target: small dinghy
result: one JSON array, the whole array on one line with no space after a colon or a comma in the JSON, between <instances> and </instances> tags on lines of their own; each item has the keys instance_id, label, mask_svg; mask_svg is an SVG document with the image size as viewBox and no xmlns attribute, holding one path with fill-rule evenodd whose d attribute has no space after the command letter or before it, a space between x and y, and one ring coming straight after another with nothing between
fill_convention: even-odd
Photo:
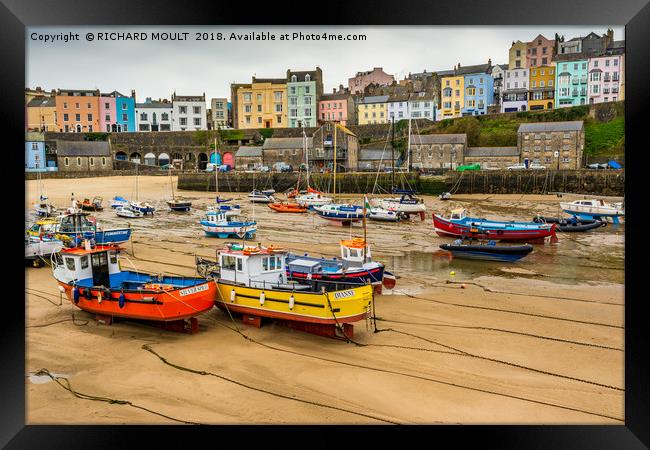
<instances>
[{"instance_id":1,"label":"small dinghy","mask_svg":"<svg viewBox=\"0 0 650 450\"><path fill-rule=\"evenodd\" d=\"M275 203L268 203L268 207L273 210L280 213L304 213L308 211L308 207L304 207L296 203L289 203L277 202Z\"/></svg>"},{"instance_id":2,"label":"small dinghy","mask_svg":"<svg viewBox=\"0 0 650 450\"><path fill-rule=\"evenodd\" d=\"M272 190L261 191L257 190L253 190L248 196L249 200L254 203L271 203L276 201L272 194L276 191Z\"/></svg>"},{"instance_id":3,"label":"small dinghy","mask_svg":"<svg viewBox=\"0 0 650 450\"><path fill-rule=\"evenodd\" d=\"M143 213L129 206L121 206L123 207L116 208L116 212L117 216L121 217L130 218L139 218L143 217Z\"/></svg>"},{"instance_id":4,"label":"small dinghy","mask_svg":"<svg viewBox=\"0 0 650 450\"><path fill-rule=\"evenodd\" d=\"M450 192L443 192L443 193L439 195L439 199L444 201L446 200L450 200L452 195Z\"/></svg>"},{"instance_id":5,"label":"small dinghy","mask_svg":"<svg viewBox=\"0 0 650 450\"><path fill-rule=\"evenodd\" d=\"M153 214L155 210L155 208L148 203L146 202L141 202L137 201L135 202L131 202L130 204L130 208L137 210L140 212L145 215L150 214L154 215Z\"/></svg>"},{"instance_id":6,"label":"small dinghy","mask_svg":"<svg viewBox=\"0 0 650 450\"><path fill-rule=\"evenodd\" d=\"M607 222L604 220L599 220L593 219L589 220L585 219L581 219L575 216L567 218L536 216L533 220L533 222L540 223L552 223L556 224L556 230L562 232L582 232L602 227L607 226Z\"/></svg>"},{"instance_id":7,"label":"small dinghy","mask_svg":"<svg viewBox=\"0 0 650 450\"><path fill-rule=\"evenodd\" d=\"M94 197L92 202L86 197L83 202L77 202L76 206L81 209L85 211L103 211L102 202L102 197Z\"/></svg>"},{"instance_id":8,"label":"small dinghy","mask_svg":"<svg viewBox=\"0 0 650 450\"><path fill-rule=\"evenodd\" d=\"M354 222L358 222L364 218L364 211L367 218L369 213L367 213L362 206L347 204L328 204L313 208L321 218L336 222L339 222L344 225L348 225Z\"/></svg>"},{"instance_id":9,"label":"small dinghy","mask_svg":"<svg viewBox=\"0 0 650 450\"><path fill-rule=\"evenodd\" d=\"M171 200L165 201L172 211L182 212L186 212L190 211L192 203L191 201L182 201L174 199Z\"/></svg>"},{"instance_id":10,"label":"small dinghy","mask_svg":"<svg viewBox=\"0 0 650 450\"><path fill-rule=\"evenodd\" d=\"M473 244L462 239L458 239L450 244L441 244L439 247L444 250L448 251L455 257L465 259L492 260L492 261L513 262L518 260L524 257L533 251L533 246L530 244L504 245L497 245L495 241L491 240L486 243L477 243Z\"/></svg>"}]
</instances>

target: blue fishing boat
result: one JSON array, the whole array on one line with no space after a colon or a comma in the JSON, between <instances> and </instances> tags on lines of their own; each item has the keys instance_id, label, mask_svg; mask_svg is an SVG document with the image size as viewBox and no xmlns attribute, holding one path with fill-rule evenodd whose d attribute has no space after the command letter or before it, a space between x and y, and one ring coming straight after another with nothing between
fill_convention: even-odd
<instances>
[{"instance_id":1,"label":"blue fishing boat","mask_svg":"<svg viewBox=\"0 0 650 450\"><path fill-rule=\"evenodd\" d=\"M252 239L257 231L256 222L250 221L236 221L227 216L226 212L218 210L212 210L206 212L206 218L200 222L206 235L210 237L226 238L235 237L246 239Z\"/></svg>"},{"instance_id":2,"label":"blue fishing boat","mask_svg":"<svg viewBox=\"0 0 650 450\"><path fill-rule=\"evenodd\" d=\"M141 212L141 213L145 215L149 214L153 215L155 209L153 206L146 202L130 202L130 207Z\"/></svg>"},{"instance_id":3,"label":"blue fishing boat","mask_svg":"<svg viewBox=\"0 0 650 450\"><path fill-rule=\"evenodd\" d=\"M123 197L119 196L115 196L112 201L110 206L114 209L129 206L130 201Z\"/></svg>"},{"instance_id":4,"label":"blue fishing boat","mask_svg":"<svg viewBox=\"0 0 650 450\"><path fill-rule=\"evenodd\" d=\"M36 223L28 230L31 235L36 236L45 234L54 235L62 235L70 237L74 243L78 244L84 239L93 239L98 245L111 244L118 244L126 242L131 238L131 228L105 229L98 225L95 218L88 218L89 214L84 212L73 212L75 213L64 214L53 219L40 221Z\"/></svg>"},{"instance_id":5,"label":"blue fishing boat","mask_svg":"<svg viewBox=\"0 0 650 450\"><path fill-rule=\"evenodd\" d=\"M237 216L241 214L241 209L240 205L219 205L214 207L209 205L208 210L209 211L222 212L226 214L227 217Z\"/></svg>"},{"instance_id":6,"label":"blue fishing boat","mask_svg":"<svg viewBox=\"0 0 650 450\"><path fill-rule=\"evenodd\" d=\"M362 206L347 204L325 204L327 205L318 206L314 208L317 214L321 217L328 220L340 222L348 224L353 222L357 222L363 219L364 215L364 211ZM370 213L367 210L366 217L369 217Z\"/></svg>"},{"instance_id":7,"label":"blue fishing boat","mask_svg":"<svg viewBox=\"0 0 650 450\"><path fill-rule=\"evenodd\" d=\"M450 252L455 257L465 259L469 259L488 260L504 262L514 262L524 257L533 251L533 246L529 244L507 245L497 245L495 241L491 240L486 243L470 243L462 239L458 239L450 244L440 244L440 248Z\"/></svg>"}]
</instances>

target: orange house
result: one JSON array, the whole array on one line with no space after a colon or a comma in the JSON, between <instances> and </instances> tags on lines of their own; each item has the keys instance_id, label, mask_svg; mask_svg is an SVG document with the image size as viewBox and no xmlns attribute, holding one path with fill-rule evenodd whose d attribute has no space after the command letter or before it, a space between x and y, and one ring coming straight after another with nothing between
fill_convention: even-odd
<instances>
[{"instance_id":1,"label":"orange house","mask_svg":"<svg viewBox=\"0 0 650 450\"><path fill-rule=\"evenodd\" d=\"M99 106L100 94L100 90L58 90L56 97L56 113L57 127L59 132L95 132L102 131L100 128L100 111Z\"/></svg>"}]
</instances>

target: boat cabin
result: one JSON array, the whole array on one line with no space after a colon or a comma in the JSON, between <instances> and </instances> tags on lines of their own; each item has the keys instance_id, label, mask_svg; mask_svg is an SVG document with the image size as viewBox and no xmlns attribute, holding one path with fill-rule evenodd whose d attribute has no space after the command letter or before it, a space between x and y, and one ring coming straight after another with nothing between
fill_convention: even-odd
<instances>
[{"instance_id":1,"label":"boat cabin","mask_svg":"<svg viewBox=\"0 0 650 450\"><path fill-rule=\"evenodd\" d=\"M118 253L121 248L114 245L103 245L91 246L90 241L85 241L85 246L79 247L62 249L56 256L56 266L54 269L54 275L57 280L67 283L72 282L76 284L89 287L94 286L103 286L107 288L111 287L111 275L116 275L121 273L118 261Z\"/></svg>"},{"instance_id":2,"label":"boat cabin","mask_svg":"<svg viewBox=\"0 0 650 450\"><path fill-rule=\"evenodd\" d=\"M364 239L358 238L354 238L349 240L341 240L340 244L341 248L341 256L343 260L348 262L350 266L362 266L366 262L371 260L370 246ZM364 246L365 248L365 262L364 259Z\"/></svg>"},{"instance_id":3,"label":"boat cabin","mask_svg":"<svg viewBox=\"0 0 650 450\"><path fill-rule=\"evenodd\" d=\"M589 206L593 207L598 206L606 206L603 200L577 200L571 203L578 205Z\"/></svg>"},{"instance_id":4,"label":"boat cabin","mask_svg":"<svg viewBox=\"0 0 650 450\"><path fill-rule=\"evenodd\" d=\"M451 213L451 220L461 220L466 218L467 217L467 213L465 209L453 209Z\"/></svg>"},{"instance_id":5,"label":"boat cabin","mask_svg":"<svg viewBox=\"0 0 650 450\"><path fill-rule=\"evenodd\" d=\"M244 285L248 287L265 288L278 287L286 283L286 251L278 247L244 246L240 244L227 244L226 249L218 252L218 260L220 267L220 280Z\"/></svg>"},{"instance_id":6,"label":"boat cabin","mask_svg":"<svg viewBox=\"0 0 650 450\"><path fill-rule=\"evenodd\" d=\"M59 232L95 231L95 227L96 225L94 221L89 219L89 214L85 213L75 212L75 213L64 215L58 217L59 223Z\"/></svg>"}]
</instances>

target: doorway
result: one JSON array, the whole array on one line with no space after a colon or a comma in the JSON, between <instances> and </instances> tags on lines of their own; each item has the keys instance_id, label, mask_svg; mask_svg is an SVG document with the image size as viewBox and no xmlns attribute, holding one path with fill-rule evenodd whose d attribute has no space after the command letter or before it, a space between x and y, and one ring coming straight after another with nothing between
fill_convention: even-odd
<instances>
[{"instance_id":1,"label":"doorway","mask_svg":"<svg viewBox=\"0 0 650 450\"><path fill-rule=\"evenodd\" d=\"M107 251L91 254L91 262L93 278L93 286L99 286L110 287L110 280L108 260Z\"/></svg>"},{"instance_id":2,"label":"doorway","mask_svg":"<svg viewBox=\"0 0 650 450\"><path fill-rule=\"evenodd\" d=\"M271 120L265 120L264 122L265 128L271 128Z\"/></svg>"}]
</instances>

